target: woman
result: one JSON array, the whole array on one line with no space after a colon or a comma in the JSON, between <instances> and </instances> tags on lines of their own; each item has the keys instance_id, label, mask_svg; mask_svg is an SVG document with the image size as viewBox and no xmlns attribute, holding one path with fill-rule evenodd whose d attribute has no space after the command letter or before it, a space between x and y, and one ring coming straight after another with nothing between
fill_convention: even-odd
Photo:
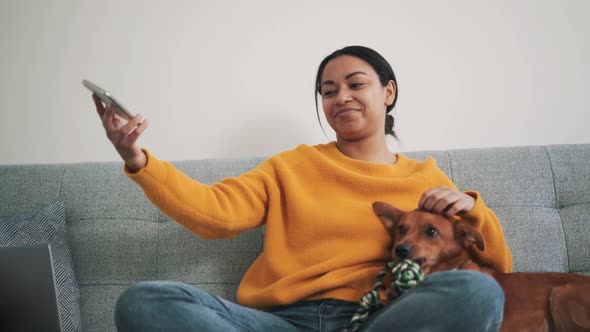
<instances>
[{"instance_id":1,"label":"woman","mask_svg":"<svg viewBox=\"0 0 590 332\"><path fill-rule=\"evenodd\" d=\"M496 217L476 192L461 192L436 165L433 158L420 162L389 151L385 141L386 133L393 135L393 118L388 114L395 105L398 93L395 75L387 61L376 52L365 47L353 46L336 51L324 59L318 69L315 91L320 96L327 121L336 133L336 142L311 146L302 145L295 149L273 156L251 171L209 186L193 180L138 146L136 141L149 124L139 115L123 125L110 106L105 110L101 102L94 96L97 109L109 138L125 162L125 173L142 187L147 197L167 215L203 238L233 237L242 231L262 225L266 226L264 250L243 277L237 293L238 304L231 303L190 285L173 282L141 282L127 289L118 300L115 312L116 326L123 331L332 331L347 327L363 294L370 289L377 274L388 261L389 236L372 210L372 202L379 200L393 203L401 209L409 210L417 208L445 215L467 214L475 220L474 225L483 235L487 251L474 253L478 261L508 273L512 267L511 255ZM411 291L371 316L361 329L367 331L498 331L502 318L504 294L494 280L480 273L464 271L450 271L431 275Z\"/></svg>"}]
</instances>

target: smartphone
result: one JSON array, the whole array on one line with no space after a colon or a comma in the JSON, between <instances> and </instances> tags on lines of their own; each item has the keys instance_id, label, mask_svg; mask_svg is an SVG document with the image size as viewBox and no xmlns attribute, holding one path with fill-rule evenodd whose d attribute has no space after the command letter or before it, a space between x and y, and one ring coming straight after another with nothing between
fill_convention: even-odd
<instances>
[{"instance_id":1,"label":"smartphone","mask_svg":"<svg viewBox=\"0 0 590 332\"><path fill-rule=\"evenodd\" d=\"M114 98L110 93L89 81L87 80L82 80L82 84L87 88L98 96L102 102L104 102L107 106L110 104L114 105L116 114L127 120L131 120L134 115L128 111L125 107L123 107L121 103Z\"/></svg>"}]
</instances>

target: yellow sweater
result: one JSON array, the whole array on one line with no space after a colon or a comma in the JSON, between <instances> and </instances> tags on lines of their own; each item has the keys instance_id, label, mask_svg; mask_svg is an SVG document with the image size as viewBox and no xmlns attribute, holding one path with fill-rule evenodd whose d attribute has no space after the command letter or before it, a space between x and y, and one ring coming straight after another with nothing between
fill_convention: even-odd
<instances>
[{"instance_id":1,"label":"yellow sweater","mask_svg":"<svg viewBox=\"0 0 590 332\"><path fill-rule=\"evenodd\" d=\"M395 165L385 165L351 159L339 151L334 141L328 144L313 146L302 145L295 149L271 157L254 169L235 178L228 178L210 186L193 180L174 168L173 164L158 160L145 149L149 161L146 167L133 174L126 169L126 174L142 187L148 198L166 214L191 231L204 238L225 238L232 237L247 229L262 225L266 226L264 249L243 277L237 293L238 302L247 306L261 308L287 304L302 300L332 298L350 301L359 301L363 294L370 289L376 275L388 261L390 237L371 208L374 201L386 201L404 210L415 209L423 192L440 185L457 188L437 166L433 158L420 162L399 154ZM477 259L503 272L511 272L512 260L501 227L494 213L487 207L476 192L467 192L476 199L474 207L469 213L470 221L482 233L486 248L485 252L479 253Z\"/></svg>"}]
</instances>

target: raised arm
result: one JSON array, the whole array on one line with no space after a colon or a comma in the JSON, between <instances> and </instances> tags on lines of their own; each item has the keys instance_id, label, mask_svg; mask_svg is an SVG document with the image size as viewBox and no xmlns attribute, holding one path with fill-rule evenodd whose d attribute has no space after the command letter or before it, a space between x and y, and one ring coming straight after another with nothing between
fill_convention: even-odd
<instances>
[{"instance_id":1,"label":"raised arm","mask_svg":"<svg viewBox=\"0 0 590 332\"><path fill-rule=\"evenodd\" d=\"M189 177L174 167L171 163L158 160L149 151L143 150L149 158L146 166L134 174L125 166L126 174L142 188L148 198L164 213L188 229L204 238L219 238L232 237L243 231L265 223L270 192L275 190L274 180L267 170L271 169L266 162L256 168L237 177L230 177L212 185L206 185Z\"/></svg>"},{"instance_id":2,"label":"raised arm","mask_svg":"<svg viewBox=\"0 0 590 332\"><path fill-rule=\"evenodd\" d=\"M216 184L209 186L192 179L177 169L170 163L159 160L137 144L138 139L149 124L139 113L127 122L116 114L113 106L105 106L97 96L93 95L97 112L102 121L107 136L125 163L125 172L133 180L141 186L149 200L164 213L188 229L204 238L232 237L244 230L255 227L264 223L267 210L269 188L272 180L261 166L236 178L228 178Z\"/></svg>"}]
</instances>

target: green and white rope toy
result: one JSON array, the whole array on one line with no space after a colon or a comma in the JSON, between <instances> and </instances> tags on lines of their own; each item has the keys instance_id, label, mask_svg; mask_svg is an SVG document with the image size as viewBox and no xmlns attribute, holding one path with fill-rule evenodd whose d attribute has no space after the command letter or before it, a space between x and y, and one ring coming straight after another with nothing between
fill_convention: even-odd
<instances>
[{"instance_id":1,"label":"green and white rope toy","mask_svg":"<svg viewBox=\"0 0 590 332\"><path fill-rule=\"evenodd\" d=\"M379 294L379 290L386 274L391 270L392 276L391 284L387 293L389 300L392 301L408 290L414 287L423 280L424 274L419 265L407 259L397 263L393 261L389 262L378 274L371 290L364 295L361 299L359 307L353 316L350 323L342 332L355 332L368 317L373 312L383 306Z\"/></svg>"}]
</instances>

